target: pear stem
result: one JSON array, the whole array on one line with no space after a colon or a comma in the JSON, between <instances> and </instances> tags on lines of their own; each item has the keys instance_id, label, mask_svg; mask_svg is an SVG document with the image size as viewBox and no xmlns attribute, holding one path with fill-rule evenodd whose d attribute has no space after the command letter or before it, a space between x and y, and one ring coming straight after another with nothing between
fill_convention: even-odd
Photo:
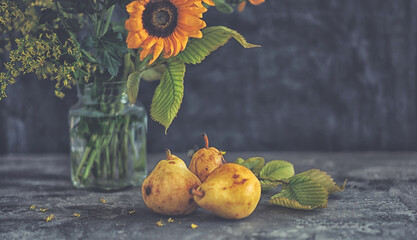
<instances>
[{"instance_id":1,"label":"pear stem","mask_svg":"<svg viewBox=\"0 0 417 240\"><path fill-rule=\"evenodd\" d=\"M209 149L209 142L208 137L206 133L203 133L202 135L204 139L205 143L205 148L208 149Z\"/></svg>"},{"instance_id":2,"label":"pear stem","mask_svg":"<svg viewBox=\"0 0 417 240\"><path fill-rule=\"evenodd\" d=\"M165 150L166 155L166 159L168 160L172 160L173 159L172 156L171 151L168 149Z\"/></svg>"},{"instance_id":3,"label":"pear stem","mask_svg":"<svg viewBox=\"0 0 417 240\"><path fill-rule=\"evenodd\" d=\"M190 194L195 195L199 197L204 197L204 192L200 190L194 189L190 189Z\"/></svg>"}]
</instances>

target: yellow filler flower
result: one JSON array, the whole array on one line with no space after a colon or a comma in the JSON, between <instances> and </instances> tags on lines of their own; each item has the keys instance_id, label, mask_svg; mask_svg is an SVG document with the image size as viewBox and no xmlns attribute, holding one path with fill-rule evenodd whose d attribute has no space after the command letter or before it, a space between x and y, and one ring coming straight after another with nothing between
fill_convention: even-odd
<instances>
[{"instance_id":1,"label":"yellow filler flower","mask_svg":"<svg viewBox=\"0 0 417 240\"><path fill-rule=\"evenodd\" d=\"M238 6L238 11L241 12L243 11L246 5L246 1L241 2ZM250 3L254 5L258 5L266 1L264 0L249 0Z\"/></svg>"},{"instance_id":2,"label":"yellow filler flower","mask_svg":"<svg viewBox=\"0 0 417 240\"><path fill-rule=\"evenodd\" d=\"M126 9L130 16L125 23L125 28L129 31L127 39L127 47L133 49L139 48L141 62L147 56L153 54L153 56L149 63L152 64L160 55L163 51L163 57L168 58L172 56L176 56L179 52L184 50L187 44L189 37L198 38L202 38L202 34L201 30L207 25L201 18L203 13L208 10L201 4L203 2L210 5L215 5L211 0L136 0L127 5Z\"/></svg>"}]
</instances>

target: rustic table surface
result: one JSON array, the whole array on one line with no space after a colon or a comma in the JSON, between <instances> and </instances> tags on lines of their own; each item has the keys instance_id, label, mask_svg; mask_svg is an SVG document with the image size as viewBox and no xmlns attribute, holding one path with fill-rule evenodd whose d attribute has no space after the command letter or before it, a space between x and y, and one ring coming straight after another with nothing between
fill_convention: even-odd
<instances>
[{"instance_id":1,"label":"rustic table surface","mask_svg":"<svg viewBox=\"0 0 417 240\"><path fill-rule=\"evenodd\" d=\"M69 158L65 155L22 155L0 156L0 239L234 239L417 239L417 153L383 152L358 153L282 152L270 152L268 153L227 153L226 158L231 161L238 157L262 156L269 160L277 159L290 161L295 165L296 173L315 168L319 168L333 176L337 183L342 183L344 179L348 179L345 192L335 194L329 198L328 208L309 211L294 210L268 204L268 199L274 192L264 193L258 206L254 213L246 219L235 221L221 219L200 208L190 216L174 217L174 223L167 223L168 217L158 215L147 209L143 202L138 187L116 192L95 192L75 189L70 182L69 171ZM148 159L149 170L153 169L158 160L162 159L163 154L149 154ZM44 219L53 213L55 218L48 222ZM165 226L156 226L159 220L164 222ZM190 159L183 155L179 154L187 163ZM189 226L193 223L200 227L193 229ZM75 217L73 213L79 213L81 217ZM102 198L106 199L106 203L100 202ZM32 204L37 207L31 210Z\"/></svg>"}]
</instances>

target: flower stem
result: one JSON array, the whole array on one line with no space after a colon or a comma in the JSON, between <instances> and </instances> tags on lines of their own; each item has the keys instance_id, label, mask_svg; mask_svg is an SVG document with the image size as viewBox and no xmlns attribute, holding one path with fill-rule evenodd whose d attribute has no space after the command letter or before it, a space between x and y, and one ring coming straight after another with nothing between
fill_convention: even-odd
<instances>
[{"instance_id":1,"label":"flower stem","mask_svg":"<svg viewBox=\"0 0 417 240\"><path fill-rule=\"evenodd\" d=\"M89 176L92 165L94 162L94 160L97 154L97 150L95 150L97 149L93 150L90 156L90 160L87 165L83 175L82 180L85 181L88 177Z\"/></svg>"}]
</instances>

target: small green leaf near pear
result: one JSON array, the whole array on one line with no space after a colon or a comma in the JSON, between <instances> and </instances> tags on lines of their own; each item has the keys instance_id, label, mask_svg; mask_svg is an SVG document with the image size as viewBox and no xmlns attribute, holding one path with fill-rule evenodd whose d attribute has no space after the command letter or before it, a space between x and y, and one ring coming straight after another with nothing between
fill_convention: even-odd
<instances>
[{"instance_id":1,"label":"small green leaf near pear","mask_svg":"<svg viewBox=\"0 0 417 240\"><path fill-rule=\"evenodd\" d=\"M280 182L273 181L267 180L262 180L261 178L260 182L262 191L267 191L272 189L276 187L282 183Z\"/></svg>"},{"instance_id":2,"label":"small green leaf near pear","mask_svg":"<svg viewBox=\"0 0 417 240\"><path fill-rule=\"evenodd\" d=\"M237 158L234 162L234 163L242 165L245 161L243 158Z\"/></svg>"},{"instance_id":3,"label":"small green leaf near pear","mask_svg":"<svg viewBox=\"0 0 417 240\"><path fill-rule=\"evenodd\" d=\"M286 207L303 210L311 210L317 208L326 208L327 206L328 193L326 189L318 183L309 177L301 174L297 174L299 175L294 176L289 179L289 183L284 185L283 190L279 193L271 197L270 202L274 204L280 205Z\"/></svg>"},{"instance_id":4,"label":"small green leaf near pear","mask_svg":"<svg viewBox=\"0 0 417 240\"><path fill-rule=\"evenodd\" d=\"M301 175L308 176L325 188L328 192L330 194L332 194L338 192L344 191L346 182L348 180L345 180L343 184L339 186L334 181L327 173L322 171L318 169L314 169L298 174Z\"/></svg>"},{"instance_id":5,"label":"small green leaf near pear","mask_svg":"<svg viewBox=\"0 0 417 240\"><path fill-rule=\"evenodd\" d=\"M264 166L260 172L260 177L261 179L270 180L274 181L292 177L294 174L294 169L293 165L289 162L281 160L274 160L269 162Z\"/></svg>"},{"instance_id":6,"label":"small green leaf near pear","mask_svg":"<svg viewBox=\"0 0 417 240\"><path fill-rule=\"evenodd\" d=\"M246 159L248 160L241 159L243 158L239 158L234 162L246 167L252 171L258 177L261 170L264 166L265 165L265 161L264 158L260 157L253 157L251 158Z\"/></svg>"}]
</instances>

